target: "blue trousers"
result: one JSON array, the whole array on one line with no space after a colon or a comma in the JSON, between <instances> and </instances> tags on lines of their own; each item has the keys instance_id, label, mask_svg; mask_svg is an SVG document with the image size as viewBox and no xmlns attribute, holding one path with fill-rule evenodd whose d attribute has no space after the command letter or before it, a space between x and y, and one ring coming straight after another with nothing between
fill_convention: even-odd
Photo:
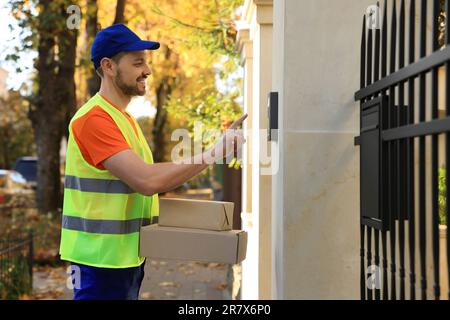
<instances>
[{"instance_id":1,"label":"blue trousers","mask_svg":"<svg viewBox=\"0 0 450 320\"><path fill-rule=\"evenodd\" d=\"M102 268L84 265L71 262L72 270L79 270L79 272L72 273L72 279L74 284L74 300L138 300L140 287L144 276L144 271L145 261L140 266L136 267L115 269L116 268ZM79 281L74 280L75 275L79 275Z\"/></svg>"}]
</instances>

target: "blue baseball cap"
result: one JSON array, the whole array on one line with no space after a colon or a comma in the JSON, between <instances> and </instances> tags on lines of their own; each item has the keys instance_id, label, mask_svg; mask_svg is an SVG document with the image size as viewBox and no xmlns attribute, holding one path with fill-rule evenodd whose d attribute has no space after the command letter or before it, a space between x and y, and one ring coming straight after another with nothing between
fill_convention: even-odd
<instances>
[{"instance_id":1,"label":"blue baseball cap","mask_svg":"<svg viewBox=\"0 0 450 320\"><path fill-rule=\"evenodd\" d=\"M99 68L101 59L105 58L110 58L121 52L147 50L157 50L160 46L159 42L141 40L136 34L123 24L115 24L102 30L96 35L91 48L91 61L94 63L95 69Z\"/></svg>"}]
</instances>

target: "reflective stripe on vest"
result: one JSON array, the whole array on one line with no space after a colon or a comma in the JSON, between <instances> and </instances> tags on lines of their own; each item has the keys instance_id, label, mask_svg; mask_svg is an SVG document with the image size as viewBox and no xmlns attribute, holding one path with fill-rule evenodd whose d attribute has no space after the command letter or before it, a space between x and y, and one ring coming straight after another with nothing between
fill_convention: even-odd
<instances>
[{"instance_id":1,"label":"reflective stripe on vest","mask_svg":"<svg viewBox=\"0 0 450 320\"><path fill-rule=\"evenodd\" d=\"M123 194L128 194L136 192L133 190L126 184L120 180L106 179L84 178L74 176L66 175L64 185L65 188L78 190L86 192L108 193Z\"/></svg>"},{"instance_id":2,"label":"reflective stripe on vest","mask_svg":"<svg viewBox=\"0 0 450 320\"><path fill-rule=\"evenodd\" d=\"M150 219L145 218L141 218L126 220L109 220L87 219L78 217L63 215L62 220L62 227L67 229L86 232L92 233L107 234L127 234L139 231L141 226L150 225Z\"/></svg>"}]
</instances>

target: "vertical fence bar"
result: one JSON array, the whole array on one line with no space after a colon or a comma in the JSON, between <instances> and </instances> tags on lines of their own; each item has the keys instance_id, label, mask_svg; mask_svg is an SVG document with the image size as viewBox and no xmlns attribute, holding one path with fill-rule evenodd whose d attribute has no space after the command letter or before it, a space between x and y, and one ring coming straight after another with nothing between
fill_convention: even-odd
<instances>
[{"instance_id":1,"label":"vertical fence bar","mask_svg":"<svg viewBox=\"0 0 450 320\"><path fill-rule=\"evenodd\" d=\"M388 300L389 298L389 293L388 272L388 268L387 247L387 232L383 230L382 235L382 241L383 261L383 300Z\"/></svg>"},{"instance_id":2,"label":"vertical fence bar","mask_svg":"<svg viewBox=\"0 0 450 320\"><path fill-rule=\"evenodd\" d=\"M386 0L384 5L383 12L382 27L381 35L382 33L381 42L381 78L382 78L386 77L387 73L387 20L387 2ZM386 90L383 90L382 93L386 95Z\"/></svg>"},{"instance_id":3,"label":"vertical fence bar","mask_svg":"<svg viewBox=\"0 0 450 320\"><path fill-rule=\"evenodd\" d=\"M426 208L425 200L426 202L425 174L426 176L425 167L425 137L421 136L419 139L419 235L421 282L421 296L422 300L425 300L427 295L426 292L427 285L426 280ZM421 0L420 31L420 57L425 57L426 53L426 26L427 4L426 0ZM419 122L425 122L425 105L426 101L425 80L425 73L420 74L419 101Z\"/></svg>"},{"instance_id":4,"label":"vertical fence bar","mask_svg":"<svg viewBox=\"0 0 450 320\"><path fill-rule=\"evenodd\" d=\"M372 263L371 258L372 232L372 227L368 226L367 229L367 266L370 267L371 267ZM369 287L367 285L367 298L368 300L372 300L373 298L373 290Z\"/></svg>"},{"instance_id":5,"label":"vertical fence bar","mask_svg":"<svg viewBox=\"0 0 450 320\"><path fill-rule=\"evenodd\" d=\"M373 62L372 58L373 52L373 33L372 28L368 28L367 48L367 64L366 62L367 69L366 73L367 77L366 82L366 86L372 84L372 74ZM372 99L371 98L370 96L367 100L368 100Z\"/></svg>"},{"instance_id":6,"label":"vertical fence bar","mask_svg":"<svg viewBox=\"0 0 450 320\"><path fill-rule=\"evenodd\" d=\"M449 187L450 175L450 134L448 131L445 135L445 139L446 143L445 147L446 171L445 169L446 185L446 211L447 233L446 237L447 261L447 268L448 286L449 290L447 294L448 299L450 299L450 230L449 226L450 218L450 210L449 206L450 202L450 191ZM450 60L445 65L445 90L446 100L445 113L448 118L450 115ZM445 7L446 18L445 39L446 46L450 46L450 0L446 0Z\"/></svg>"},{"instance_id":7,"label":"vertical fence bar","mask_svg":"<svg viewBox=\"0 0 450 320\"><path fill-rule=\"evenodd\" d=\"M432 180L432 234L433 260L434 282L434 296L435 300L440 300L439 274L440 270L439 259L439 215L438 192L438 135L432 135L432 172L431 176ZM432 48L433 52L438 51L438 39L439 35L438 30L439 8L440 10L439 0L433 0L432 43ZM432 119L438 118L438 68L433 68L432 73Z\"/></svg>"},{"instance_id":8,"label":"vertical fence bar","mask_svg":"<svg viewBox=\"0 0 450 320\"><path fill-rule=\"evenodd\" d=\"M378 81L380 78L380 39L381 35L380 34L380 30L378 26L379 21L377 21L377 27L375 30L375 38L374 65L374 82ZM378 14L379 12L379 2L377 2L377 14L376 16L378 20L379 18ZM375 94L378 96L379 94L380 93Z\"/></svg>"},{"instance_id":9,"label":"vertical fence bar","mask_svg":"<svg viewBox=\"0 0 450 320\"><path fill-rule=\"evenodd\" d=\"M363 88L365 87L366 79L365 73L366 67L366 18L364 14L363 18L362 29L361 47L360 68L360 87ZM363 103L365 99L361 99L361 104Z\"/></svg>"},{"instance_id":10,"label":"vertical fence bar","mask_svg":"<svg viewBox=\"0 0 450 320\"><path fill-rule=\"evenodd\" d=\"M373 66L372 62L373 48L373 32L372 26L368 29L367 48L367 62L366 64L367 68L366 75L367 73L366 86L372 84L372 70ZM367 265L369 268L372 264L372 227L367 226ZM372 301L373 297L373 290L367 287L367 299ZM372 98L370 97L367 99L369 100Z\"/></svg>"},{"instance_id":11,"label":"vertical fence bar","mask_svg":"<svg viewBox=\"0 0 450 320\"><path fill-rule=\"evenodd\" d=\"M383 11L382 29L381 56L381 76L382 78L386 77L387 73L387 1L385 1ZM388 268L387 245L387 231L383 229L382 234L382 241L383 263L383 300L388 300ZM384 166L386 156L383 154L382 165ZM384 191L382 191L383 202L387 202L384 195ZM382 90L382 97L386 96L386 90ZM386 113L389 110L382 110L382 114ZM386 181L383 176L382 183ZM384 205L381 210L385 210Z\"/></svg>"},{"instance_id":12,"label":"vertical fence bar","mask_svg":"<svg viewBox=\"0 0 450 320\"><path fill-rule=\"evenodd\" d=\"M381 36L379 26L379 2L377 2L377 11L376 15L377 23L377 27L375 30L375 42L374 63L374 82L379 81L380 71L380 38ZM374 263L377 267L377 270L380 270L379 266L379 230L375 228L374 233L374 244L375 248L374 253ZM378 281L375 287L375 300L380 300L380 290L378 287ZM380 275L377 275L377 282ZM375 95L377 96L380 94L378 93Z\"/></svg>"},{"instance_id":13,"label":"vertical fence bar","mask_svg":"<svg viewBox=\"0 0 450 320\"><path fill-rule=\"evenodd\" d=\"M360 241L361 245L360 250L360 290L361 300L366 300L366 283L365 264L365 249L364 251L365 242L364 237L365 239L365 225L361 224L360 227Z\"/></svg>"},{"instance_id":14,"label":"vertical fence bar","mask_svg":"<svg viewBox=\"0 0 450 320\"><path fill-rule=\"evenodd\" d=\"M407 208L409 223L409 245L410 279L410 299L415 301L415 235L414 192L414 139L410 137L407 141L407 159L406 163L407 169L406 181L407 187ZM415 59L415 0L411 0L410 4L409 21L409 62L410 64L414 63ZM408 80L408 104L407 113L408 123L410 124L414 123L415 90L415 81L413 77Z\"/></svg>"},{"instance_id":15,"label":"vertical fence bar","mask_svg":"<svg viewBox=\"0 0 450 320\"><path fill-rule=\"evenodd\" d=\"M397 209L399 221L399 259L400 267L399 265L400 287L400 300L405 300L405 275L404 252L404 195L403 197L404 189L404 152L402 152L404 148L404 141L400 140L396 140L397 154ZM405 15L404 0L402 0L400 5L399 28L399 69L403 68L405 64L404 59L405 61ZM399 104L397 110L397 122L396 126L400 126L404 125L403 118L404 110L404 84L403 82L399 84Z\"/></svg>"},{"instance_id":16,"label":"vertical fence bar","mask_svg":"<svg viewBox=\"0 0 450 320\"><path fill-rule=\"evenodd\" d=\"M389 158L389 198L390 207L389 205L390 217L390 240L391 262L391 299L396 301L396 250L395 241L396 237L395 226L395 212L396 208L394 205L396 197L395 192L396 192L394 174L395 176L395 148L393 148L393 142L388 142L389 150L388 158ZM396 10L396 1L393 1L393 7L391 28L390 72L391 74L395 72L396 68L396 31L397 27ZM395 126L395 100L396 95L395 90L395 85L390 87L389 92L389 109L388 113L389 121L389 127L392 128Z\"/></svg>"},{"instance_id":17,"label":"vertical fence bar","mask_svg":"<svg viewBox=\"0 0 450 320\"><path fill-rule=\"evenodd\" d=\"M366 298L365 290L366 286L365 263L365 252L364 248L365 228L361 220L360 231L360 260L361 258L360 265L360 290L361 300L365 300ZM366 43L365 39L366 37L365 32L366 28L366 24L365 15L363 17L362 31L361 50L361 56L360 63L361 61L360 72L360 87L363 88L365 87L365 71ZM360 103L362 104L364 100L362 99ZM360 121L361 124L361 118Z\"/></svg>"},{"instance_id":18,"label":"vertical fence bar","mask_svg":"<svg viewBox=\"0 0 450 320\"><path fill-rule=\"evenodd\" d=\"M377 273L380 269L380 266L379 261L380 263L379 256L379 230L375 230L374 234L375 240L375 251L374 262L377 267ZM377 276L376 280L377 280L375 288L375 300L380 300L380 296L379 281L378 283L380 274L377 274Z\"/></svg>"}]
</instances>

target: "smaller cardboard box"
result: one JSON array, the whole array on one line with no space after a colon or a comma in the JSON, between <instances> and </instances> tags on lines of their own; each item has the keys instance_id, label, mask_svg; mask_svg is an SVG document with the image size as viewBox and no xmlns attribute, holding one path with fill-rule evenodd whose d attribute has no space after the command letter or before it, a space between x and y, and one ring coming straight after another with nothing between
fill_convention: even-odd
<instances>
[{"instance_id":1,"label":"smaller cardboard box","mask_svg":"<svg viewBox=\"0 0 450 320\"><path fill-rule=\"evenodd\" d=\"M168 227L164 227L154 224L141 228L140 236L139 255L145 257L156 259L182 260L236 264L244 260L246 256L247 240L247 233L241 230L219 231Z\"/></svg>"},{"instance_id":2,"label":"smaller cardboard box","mask_svg":"<svg viewBox=\"0 0 450 320\"><path fill-rule=\"evenodd\" d=\"M212 201L204 200L181 199L171 198L160 198L160 210L158 223L160 226L186 228L200 229L222 231L232 229L234 204L233 202Z\"/></svg>"}]
</instances>

